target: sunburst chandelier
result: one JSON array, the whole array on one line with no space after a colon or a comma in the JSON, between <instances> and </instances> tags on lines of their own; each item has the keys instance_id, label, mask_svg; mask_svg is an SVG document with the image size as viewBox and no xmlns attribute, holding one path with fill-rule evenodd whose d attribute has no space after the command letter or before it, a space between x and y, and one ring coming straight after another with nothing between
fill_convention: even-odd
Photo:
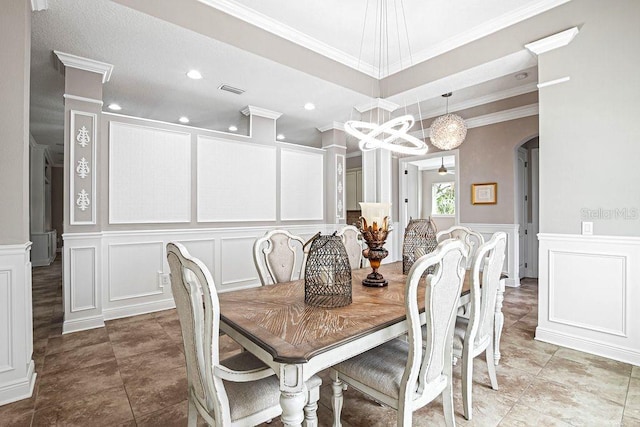
<instances>
[{"instance_id":1,"label":"sunburst chandelier","mask_svg":"<svg viewBox=\"0 0 640 427\"><path fill-rule=\"evenodd\" d=\"M359 140L359 147L362 152L380 148L408 155L421 155L427 153L428 147L424 141L408 134L409 129L414 125L416 119L405 111L405 114L382 123L376 122L370 117L371 121L355 120L348 120L344 125L345 131ZM374 63L377 58L378 72L378 81L382 79L383 72L389 73L389 4L393 3L395 22L395 29L398 36L398 45L400 41L400 27L399 16L402 16L403 29L402 33L405 34L411 63L411 58L403 0L374 0L376 3L375 26L374 40L380 44L374 43ZM369 9L369 0L368 0L363 25L363 43L367 19L367 13ZM401 49L397 47L401 65L402 63ZM362 44L361 42L359 64L362 56Z\"/></svg>"},{"instance_id":2,"label":"sunburst chandelier","mask_svg":"<svg viewBox=\"0 0 640 427\"><path fill-rule=\"evenodd\" d=\"M435 119L430 128L430 138L433 145L442 150L451 150L460 146L466 137L467 129L466 123L464 121L460 116L448 113L448 101L452 93L449 93L441 95L447 99L446 114Z\"/></svg>"}]
</instances>

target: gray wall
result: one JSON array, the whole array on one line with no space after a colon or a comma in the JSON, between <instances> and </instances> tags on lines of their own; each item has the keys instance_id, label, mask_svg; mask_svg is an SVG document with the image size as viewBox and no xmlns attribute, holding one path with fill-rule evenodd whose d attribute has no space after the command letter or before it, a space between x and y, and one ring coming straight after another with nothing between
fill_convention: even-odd
<instances>
[{"instance_id":1,"label":"gray wall","mask_svg":"<svg viewBox=\"0 0 640 427\"><path fill-rule=\"evenodd\" d=\"M2 183L2 204L0 210L0 244L20 244L29 241L29 102L30 80L29 72L30 66L30 2L23 0L3 0L0 15L0 61L2 65L2 76L0 80L0 97L3 106L0 116L0 183Z\"/></svg>"},{"instance_id":2,"label":"gray wall","mask_svg":"<svg viewBox=\"0 0 640 427\"><path fill-rule=\"evenodd\" d=\"M460 213L460 223L515 224L514 203L515 159L517 147L538 134L538 116L531 116L525 118L469 129L465 142L459 147L460 177L459 199ZM472 205L471 200L471 184L476 183L497 182L497 205Z\"/></svg>"},{"instance_id":3,"label":"gray wall","mask_svg":"<svg viewBox=\"0 0 640 427\"><path fill-rule=\"evenodd\" d=\"M594 234L640 236L640 191L638 187L640 179L640 121L637 116L640 111L640 49L638 45L640 38L640 0L618 0L604 3L598 0L583 0L570 3L572 16L578 16L583 24L580 32L569 45L543 54L539 58L539 81L544 82L570 75L570 81L540 89L540 231L544 233L559 233L580 234L583 209L595 210ZM625 209L635 219L607 218L607 211Z\"/></svg>"}]
</instances>

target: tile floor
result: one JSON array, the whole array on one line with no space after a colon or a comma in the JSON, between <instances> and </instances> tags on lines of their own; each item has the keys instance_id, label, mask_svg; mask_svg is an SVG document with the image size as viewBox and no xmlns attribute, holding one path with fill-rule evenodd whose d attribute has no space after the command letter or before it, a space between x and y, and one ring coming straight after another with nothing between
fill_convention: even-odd
<instances>
[{"instance_id":1,"label":"tile floor","mask_svg":"<svg viewBox=\"0 0 640 427\"><path fill-rule=\"evenodd\" d=\"M52 266L33 269L34 358L38 375L33 398L0 407L0 426L76 425L81 426L186 426L186 377L179 322L175 311L171 310L107 322L107 327L61 336L62 315L61 266L59 258ZM477 360L474 366L473 419L470 423L462 417L460 366L454 370L455 410L458 424L464 426L640 426L640 368L534 340L533 335L537 320L537 281L524 279L521 288L507 288L504 305L505 329L502 340L502 358L498 371L499 391L491 390L484 360ZM371 401L353 389L345 391L343 426L395 426L395 412ZM444 425L441 402L437 401L413 414L414 426ZM331 391L328 375L324 373L318 414L321 427L332 423L330 404ZM230 339L223 339L222 353L228 356L239 349ZM281 425L276 419L270 426Z\"/></svg>"}]
</instances>

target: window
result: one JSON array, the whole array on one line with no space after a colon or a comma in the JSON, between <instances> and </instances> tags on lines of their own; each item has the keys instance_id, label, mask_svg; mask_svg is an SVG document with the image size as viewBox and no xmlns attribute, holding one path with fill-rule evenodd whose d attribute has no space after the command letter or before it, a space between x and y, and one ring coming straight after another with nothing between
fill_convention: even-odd
<instances>
[{"instance_id":1,"label":"window","mask_svg":"<svg viewBox=\"0 0 640 427\"><path fill-rule=\"evenodd\" d=\"M455 215L455 182L441 182L432 184L432 215Z\"/></svg>"}]
</instances>

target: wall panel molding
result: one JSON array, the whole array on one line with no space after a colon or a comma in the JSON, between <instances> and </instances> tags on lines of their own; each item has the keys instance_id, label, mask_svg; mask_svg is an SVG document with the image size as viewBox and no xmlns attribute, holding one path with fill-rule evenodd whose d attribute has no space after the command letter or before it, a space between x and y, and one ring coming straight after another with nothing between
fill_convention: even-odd
<instances>
[{"instance_id":1,"label":"wall panel molding","mask_svg":"<svg viewBox=\"0 0 640 427\"><path fill-rule=\"evenodd\" d=\"M590 236L541 233L539 237L539 286L538 326L536 330L536 339L607 357L629 363L640 364L640 281L640 237L614 236Z\"/></svg>"}]
</instances>

